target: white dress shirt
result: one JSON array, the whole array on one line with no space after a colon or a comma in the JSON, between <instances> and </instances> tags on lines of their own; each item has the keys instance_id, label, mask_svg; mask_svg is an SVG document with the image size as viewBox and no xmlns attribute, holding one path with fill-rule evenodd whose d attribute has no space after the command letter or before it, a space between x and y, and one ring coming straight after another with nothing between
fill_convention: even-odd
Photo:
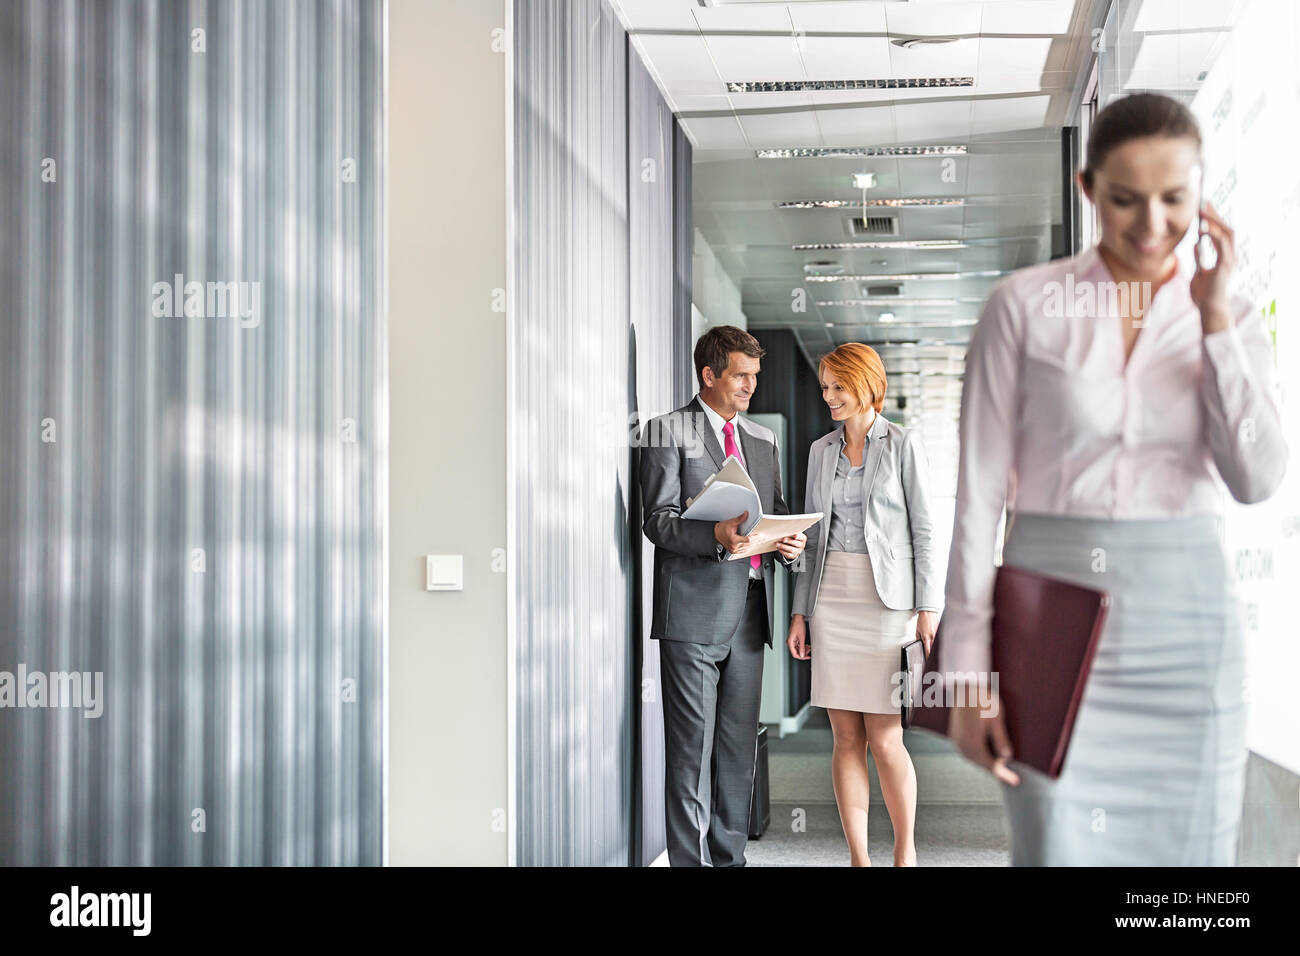
<instances>
[{"instance_id":1,"label":"white dress shirt","mask_svg":"<svg viewBox=\"0 0 1300 956\"><path fill-rule=\"evenodd\" d=\"M726 456L726 441L723 428L727 421L718 413L697 393L697 397L713 430L719 447ZM733 437L737 452L736 457L748 472L741 443L739 415L735 414L731 420L733 427ZM754 568L751 563L748 576L752 579L762 579L761 568ZM752 521L756 516L750 515L747 521Z\"/></svg>"},{"instance_id":2,"label":"white dress shirt","mask_svg":"<svg viewBox=\"0 0 1300 956\"><path fill-rule=\"evenodd\" d=\"M1001 510L1120 519L1153 519L1222 513L1222 481L1236 500L1248 503L1268 498L1281 483L1288 455L1273 389L1274 354L1260 313L1242 299L1233 300L1234 327L1204 336L1199 311L1190 297L1188 268L1180 258L1178 273L1154 293L1126 366L1122 318L1100 284L1114 281L1095 247L1078 255L1021 270L996 284L984 306L968 350L961 403L959 469L954 527L946 586L944 670L965 672L989 670L995 544Z\"/></svg>"}]
</instances>

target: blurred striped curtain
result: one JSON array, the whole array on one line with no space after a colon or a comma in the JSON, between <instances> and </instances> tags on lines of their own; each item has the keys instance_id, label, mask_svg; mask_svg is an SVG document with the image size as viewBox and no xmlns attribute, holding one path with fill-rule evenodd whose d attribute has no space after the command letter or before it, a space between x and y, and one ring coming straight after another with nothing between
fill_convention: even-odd
<instances>
[{"instance_id":1,"label":"blurred striped curtain","mask_svg":"<svg viewBox=\"0 0 1300 956\"><path fill-rule=\"evenodd\" d=\"M383 671L386 571L386 351L384 273L384 7L381 0L213 0L9 0L0 7L0 585L0 704L5 671L103 673L102 716L85 717L85 707L0 707L0 864L378 864L381 860Z\"/></svg>"},{"instance_id":2,"label":"blurred striped curtain","mask_svg":"<svg viewBox=\"0 0 1300 956\"><path fill-rule=\"evenodd\" d=\"M525 865L638 865L651 860L663 849L663 731L656 646L647 639L650 604L650 552L641 533L634 436L638 422L682 404L689 360L689 299L680 296L682 278L689 294L689 247L684 274L675 265L682 214L689 220L689 192L682 193L680 128L605 0L514 0L514 275L510 468L513 503L512 571L516 652L516 862Z\"/></svg>"},{"instance_id":3,"label":"blurred striped curtain","mask_svg":"<svg viewBox=\"0 0 1300 956\"><path fill-rule=\"evenodd\" d=\"M627 439L629 372L628 200L626 35L603 0L514 0L514 109L515 283L510 465L515 519L512 545L517 665L516 752L516 862L522 865L629 865L632 836L633 559L629 537L630 452Z\"/></svg>"}]
</instances>

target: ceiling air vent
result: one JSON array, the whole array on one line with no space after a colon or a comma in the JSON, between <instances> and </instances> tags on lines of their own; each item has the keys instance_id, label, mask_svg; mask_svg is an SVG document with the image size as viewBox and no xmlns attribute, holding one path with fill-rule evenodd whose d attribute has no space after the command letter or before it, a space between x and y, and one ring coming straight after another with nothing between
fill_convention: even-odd
<instances>
[{"instance_id":1,"label":"ceiling air vent","mask_svg":"<svg viewBox=\"0 0 1300 956\"><path fill-rule=\"evenodd\" d=\"M864 295L871 297L900 296L902 292L900 285L871 285L863 283L861 287Z\"/></svg>"},{"instance_id":2,"label":"ceiling air vent","mask_svg":"<svg viewBox=\"0 0 1300 956\"><path fill-rule=\"evenodd\" d=\"M861 236L899 236L898 218L894 216L869 215L864 218L856 216L847 219L849 234L856 237Z\"/></svg>"}]
</instances>

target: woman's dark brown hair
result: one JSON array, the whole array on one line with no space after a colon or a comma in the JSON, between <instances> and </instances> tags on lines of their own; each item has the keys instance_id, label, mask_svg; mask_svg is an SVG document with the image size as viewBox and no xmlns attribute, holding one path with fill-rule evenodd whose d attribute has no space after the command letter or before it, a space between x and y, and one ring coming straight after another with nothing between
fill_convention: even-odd
<instances>
[{"instance_id":1,"label":"woman's dark brown hair","mask_svg":"<svg viewBox=\"0 0 1300 956\"><path fill-rule=\"evenodd\" d=\"M1149 137L1189 138L1194 141L1199 152L1202 144L1199 128L1191 112L1180 102L1164 95L1149 93L1138 93L1113 101L1098 113L1090 130L1083 176L1085 185L1091 190L1095 172L1102 164L1110 151L1130 140Z\"/></svg>"}]
</instances>

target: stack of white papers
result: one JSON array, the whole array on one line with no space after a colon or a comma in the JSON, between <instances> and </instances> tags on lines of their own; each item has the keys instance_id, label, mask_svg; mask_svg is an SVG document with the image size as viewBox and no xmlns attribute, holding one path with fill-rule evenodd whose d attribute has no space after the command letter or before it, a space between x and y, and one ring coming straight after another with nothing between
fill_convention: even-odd
<instances>
[{"instance_id":1,"label":"stack of white papers","mask_svg":"<svg viewBox=\"0 0 1300 956\"><path fill-rule=\"evenodd\" d=\"M707 480L700 494L687 500L687 508L682 518L714 522L730 520L748 512L747 526L738 533L750 537L750 543L740 551L729 556L731 561L776 550L776 543L782 538L802 532L823 517L822 513L790 515L767 515L762 513L760 498L754 485L736 456L728 456L722 468Z\"/></svg>"}]
</instances>

